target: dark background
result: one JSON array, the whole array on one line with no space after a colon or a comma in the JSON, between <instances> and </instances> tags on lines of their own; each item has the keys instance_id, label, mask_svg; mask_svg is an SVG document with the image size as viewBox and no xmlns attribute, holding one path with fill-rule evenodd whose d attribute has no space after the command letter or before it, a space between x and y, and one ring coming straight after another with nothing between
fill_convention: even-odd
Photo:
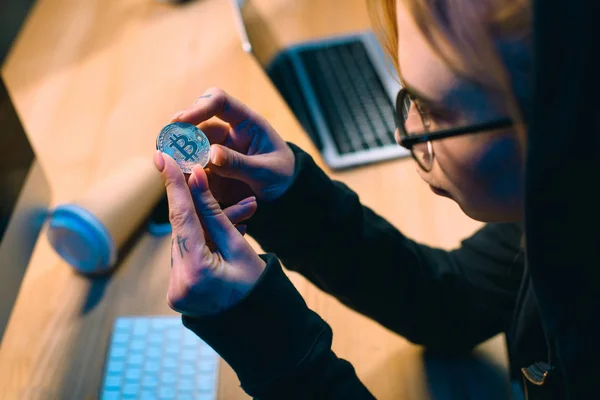
<instances>
[{"instance_id":1,"label":"dark background","mask_svg":"<svg viewBox=\"0 0 600 400\"><path fill-rule=\"evenodd\" d=\"M0 78L0 217L0 241L5 231L12 211L33 159L33 153L5 86L3 78ZM0 0L0 66L4 66L4 61L19 30L29 10L33 4L34 0Z\"/></svg>"}]
</instances>

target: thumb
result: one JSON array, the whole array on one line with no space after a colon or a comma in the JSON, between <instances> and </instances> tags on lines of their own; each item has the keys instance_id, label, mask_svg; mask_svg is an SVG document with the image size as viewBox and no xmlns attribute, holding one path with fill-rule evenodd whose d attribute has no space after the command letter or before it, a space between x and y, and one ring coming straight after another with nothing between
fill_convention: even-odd
<instances>
[{"instance_id":1,"label":"thumb","mask_svg":"<svg viewBox=\"0 0 600 400\"><path fill-rule=\"evenodd\" d=\"M210 169L221 176L237 179L244 181L253 181L252 176L255 170L260 167L257 163L254 157L243 154L224 146L215 144L210 147L210 158L211 164Z\"/></svg>"},{"instance_id":2,"label":"thumb","mask_svg":"<svg viewBox=\"0 0 600 400\"><path fill-rule=\"evenodd\" d=\"M236 248L236 244L239 240L243 240L240 234L223 211L209 189L206 173L201 166L195 166L192 172L188 182L197 213L205 230L212 241L225 260L228 260L231 254L231 250Z\"/></svg>"}]
</instances>

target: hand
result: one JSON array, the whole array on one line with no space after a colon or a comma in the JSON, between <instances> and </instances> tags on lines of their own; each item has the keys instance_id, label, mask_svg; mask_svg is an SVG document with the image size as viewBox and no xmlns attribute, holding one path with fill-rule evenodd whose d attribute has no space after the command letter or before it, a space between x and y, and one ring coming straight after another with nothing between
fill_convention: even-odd
<instances>
[{"instance_id":1,"label":"hand","mask_svg":"<svg viewBox=\"0 0 600 400\"><path fill-rule=\"evenodd\" d=\"M240 208L230 207L230 217L222 210L208 188L208 180L205 172L199 165L194 168L187 183L181 170L175 161L167 155L157 151L155 158L156 167L160 171L166 188L169 207L169 217L172 228L172 266L167 297L167 302L172 309L185 315L198 317L214 314L224 310L236 303L250 291L261 275L266 265L234 226L230 219L238 219L247 215L248 210L241 212ZM244 209L244 204L237 204Z\"/></svg>"},{"instance_id":2,"label":"hand","mask_svg":"<svg viewBox=\"0 0 600 400\"><path fill-rule=\"evenodd\" d=\"M219 89L213 87L199 97L190 107L174 116L172 121L180 121L195 124L206 134L211 144L210 160L208 174L211 191L220 203L226 205L234 204L251 194L262 200L274 200L283 194L291 184L294 170L294 154L285 142L263 118L252 111L240 102Z\"/></svg>"}]
</instances>

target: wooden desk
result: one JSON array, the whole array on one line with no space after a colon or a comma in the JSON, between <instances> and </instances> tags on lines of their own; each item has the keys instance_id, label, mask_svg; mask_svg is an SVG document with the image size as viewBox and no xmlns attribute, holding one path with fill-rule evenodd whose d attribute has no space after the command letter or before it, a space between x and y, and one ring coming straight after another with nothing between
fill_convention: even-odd
<instances>
[{"instance_id":1,"label":"wooden desk","mask_svg":"<svg viewBox=\"0 0 600 400\"><path fill-rule=\"evenodd\" d=\"M73 200L97 179L126 158L139 155L152 157L156 134L175 111L187 106L209 86L221 86L266 117L286 140L294 141L320 159L303 131L254 59L242 52L228 1L200 0L176 7L151 0L39 0L29 19L3 73L33 145L53 187L53 204ZM143 236L123 260L111 279L91 281L78 276L53 252L42 233L35 250L0 351L0 399L85 399L97 397L107 344L114 316L126 314L173 314L164 301L169 271L169 240ZM330 323L334 331L334 351L353 363L361 379L379 399L425 399L437 389L426 380L440 377L423 362L421 349L346 308L305 281L301 276L289 274L311 307ZM400 160L331 175L357 190L362 200L409 235L428 244L451 247L480 225L466 218L454 203L434 196L415 174L412 160ZM344 0L344 16L339 11L339 0L256 0L256 7L281 45L315 35L345 32L369 27L364 0ZM231 369L222 362L219 392L221 399L247 399ZM493 366L506 367L504 349L499 336L484 351ZM451 364L452 369L470 369L462 364ZM441 387L450 381L441 374Z\"/></svg>"}]
</instances>

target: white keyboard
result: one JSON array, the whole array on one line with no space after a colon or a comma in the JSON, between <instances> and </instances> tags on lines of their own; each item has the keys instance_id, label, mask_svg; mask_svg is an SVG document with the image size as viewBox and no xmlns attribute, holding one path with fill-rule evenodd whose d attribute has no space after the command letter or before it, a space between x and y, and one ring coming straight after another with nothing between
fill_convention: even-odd
<instances>
[{"instance_id":1,"label":"white keyboard","mask_svg":"<svg viewBox=\"0 0 600 400\"><path fill-rule=\"evenodd\" d=\"M129 399L150 400L154 399L199 400L216 400L219 356L213 349L182 325L181 317L120 317L116 319L109 347L101 392L101 400Z\"/></svg>"}]
</instances>

